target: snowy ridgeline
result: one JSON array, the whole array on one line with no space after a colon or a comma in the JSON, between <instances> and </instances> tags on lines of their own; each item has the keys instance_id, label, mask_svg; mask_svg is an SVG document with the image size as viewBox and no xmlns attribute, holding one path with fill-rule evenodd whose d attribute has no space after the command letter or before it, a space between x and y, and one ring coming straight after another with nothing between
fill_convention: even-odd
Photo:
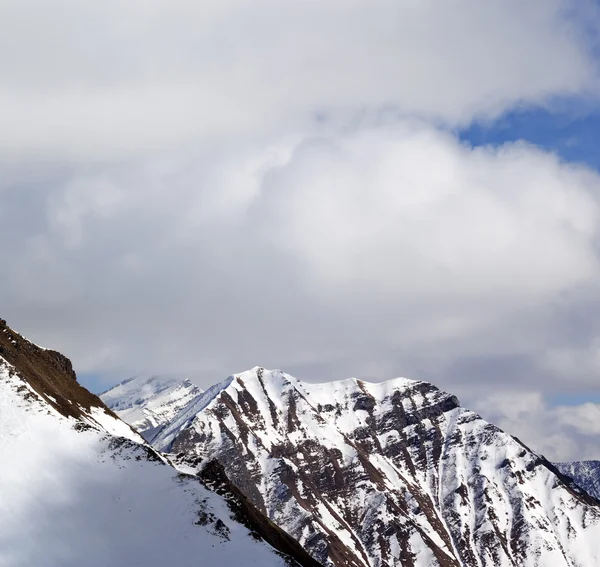
<instances>
[{"instance_id":1,"label":"snowy ridgeline","mask_svg":"<svg viewBox=\"0 0 600 567\"><path fill-rule=\"evenodd\" d=\"M222 497L208 490L195 478L180 474L148 447L124 424L99 408L92 408L89 415L78 420L61 415L16 374L11 366L0 357L0 567L163 567L170 565L181 567L244 565L283 567L287 563L271 547L251 536L247 528L231 519L231 513Z\"/></svg>"},{"instance_id":2,"label":"snowy ridgeline","mask_svg":"<svg viewBox=\"0 0 600 567\"><path fill-rule=\"evenodd\" d=\"M226 467L228 477L259 507L304 546L320 563L342 567L381 567L394 565L460 567L589 567L600 564L600 509L596 502L567 479L555 474L551 464L476 414L459 406L457 399L427 383L401 379L375 384L353 379L325 384L306 384L284 373L257 368L234 376L203 393L195 394L153 437L153 444L192 470L215 457ZM152 412L156 412L161 400L153 399ZM136 411L146 412L142 404Z\"/></svg>"}]
</instances>

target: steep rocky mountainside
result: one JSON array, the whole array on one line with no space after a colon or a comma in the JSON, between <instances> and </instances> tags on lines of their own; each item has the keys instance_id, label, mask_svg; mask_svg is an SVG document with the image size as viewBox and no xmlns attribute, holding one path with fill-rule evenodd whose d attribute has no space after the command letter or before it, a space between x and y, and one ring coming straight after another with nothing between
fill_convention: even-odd
<instances>
[{"instance_id":1,"label":"steep rocky mountainside","mask_svg":"<svg viewBox=\"0 0 600 567\"><path fill-rule=\"evenodd\" d=\"M594 460L567 463L555 463L555 465L560 472L573 479L575 483L591 495L600 500L600 461Z\"/></svg>"},{"instance_id":2,"label":"steep rocky mountainside","mask_svg":"<svg viewBox=\"0 0 600 567\"><path fill-rule=\"evenodd\" d=\"M215 467L201 478L179 471L106 407L103 402L78 384L70 362L58 353L40 348L13 331L2 321L0 339L0 567L106 567L134 567L249 565L276 567L299 565L318 567L318 563L307 554L296 541L271 522Z\"/></svg>"},{"instance_id":3,"label":"steep rocky mountainside","mask_svg":"<svg viewBox=\"0 0 600 567\"><path fill-rule=\"evenodd\" d=\"M0 356L5 362L4 366L12 367L14 372L27 382L27 385L55 410L63 416L90 419L94 413L105 413L112 418L116 418L115 414L106 408L105 404L96 396L92 394L78 383L70 360L58 352L37 346L7 326L6 321L0 319Z\"/></svg>"},{"instance_id":4,"label":"steep rocky mountainside","mask_svg":"<svg viewBox=\"0 0 600 567\"><path fill-rule=\"evenodd\" d=\"M392 566L493 567L552 566L587 567L600 564L600 504L518 440L460 406L457 399L427 383L401 379L375 384L354 379L326 384L306 384L284 373L257 368L234 376L192 399L153 440L155 446L192 470L211 471L216 465L255 505L302 544L319 562L340 567Z\"/></svg>"}]
</instances>

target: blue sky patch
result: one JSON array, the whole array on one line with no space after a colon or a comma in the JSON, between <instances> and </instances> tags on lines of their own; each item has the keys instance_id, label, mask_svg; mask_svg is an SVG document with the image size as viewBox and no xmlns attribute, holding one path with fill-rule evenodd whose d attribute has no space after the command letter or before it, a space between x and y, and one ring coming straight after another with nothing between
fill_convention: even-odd
<instances>
[{"instance_id":1,"label":"blue sky patch","mask_svg":"<svg viewBox=\"0 0 600 567\"><path fill-rule=\"evenodd\" d=\"M460 139L474 146L498 145L519 140L524 140L558 154L565 161L582 163L600 171L600 113L598 109L582 114L573 110L570 106L565 104L562 108L517 110L506 114L497 120L489 123L476 122L467 128L457 132Z\"/></svg>"}]
</instances>

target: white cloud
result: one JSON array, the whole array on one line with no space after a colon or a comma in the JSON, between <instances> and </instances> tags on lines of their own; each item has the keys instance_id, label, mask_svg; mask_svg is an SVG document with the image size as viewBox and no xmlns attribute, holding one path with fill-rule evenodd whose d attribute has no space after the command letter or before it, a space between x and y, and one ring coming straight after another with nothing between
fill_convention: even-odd
<instances>
[{"instance_id":1,"label":"white cloud","mask_svg":"<svg viewBox=\"0 0 600 567\"><path fill-rule=\"evenodd\" d=\"M2 263L10 269L0 283L7 318L29 334L70 354L85 373L196 370L206 383L232 371L259 364L334 378L349 374L391 376L402 373L449 384L486 382L479 365L465 371L461 360L545 356L550 329L563 327L554 314L554 303L563 302L566 317L579 299L567 300L571 291L594 286L599 268L595 247L600 176L586 169L559 162L554 156L522 144L493 149L472 149L429 126L412 122L342 134L324 129L320 137L274 142L259 150L255 145L216 149L210 154L167 155L163 158L67 172L61 181L41 188L35 182L0 192L3 211L2 237L13 245L2 250ZM565 373L553 373L547 386L564 384ZM506 379L516 382L521 378L512 371ZM564 336L552 339L564 348Z\"/></svg>"},{"instance_id":2,"label":"white cloud","mask_svg":"<svg viewBox=\"0 0 600 567\"><path fill-rule=\"evenodd\" d=\"M179 146L196 139L238 135L257 136L262 132L304 125L315 112L330 112L334 117L350 111L386 108L454 124L467 122L475 116L490 118L515 105L546 104L556 97L597 93L597 75L591 54L593 33L599 18L592 2L569 0L462 0L452 3L439 0L357 0L320 3L231 0L223 2L148 1L87 3L69 0L51 4L37 0L7 0L0 9L0 148L7 155L78 156L90 160Z\"/></svg>"},{"instance_id":3,"label":"white cloud","mask_svg":"<svg viewBox=\"0 0 600 567\"><path fill-rule=\"evenodd\" d=\"M268 177L255 208L256 214L265 224L270 218L268 236L279 247L302 258L312 269L307 271L319 289L326 287L335 295L340 289L384 294L413 301L477 301L481 299L504 302L519 298L539 303L561 290L592 279L599 268L592 244L599 212L592 193L597 190L599 178L588 171L560 164L554 157L521 144L508 145L499 150L466 148L449 136L428 128L385 131L378 130L329 141L308 142L297 148L289 161Z\"/></svg>"},{"instance_id":4,"label":"white cloud","mask_svg":"<svg viewBox=\"0 0 600 567\"><path fill-rule=\"evenodd\" d=\"M599 305L597 240L599 175L524 144L473 150L442 129L493 118L514 107L551 106L560 97L585 96L597 102L598 81L593 42L600 18L592 0L338 1L322 3L145 1L89 3L10 0L0 4L0 242L2 316L25 333L72 356L80 373L191 372L205 385L230 372L260 364L283 368L304 378L341 378L351 374L390 377L401 373L458 388L498 389L491 379L502 378L504 388L580 389L590 385L582 373L571 373L574 358L600 334L595 317L581 325L581 312L590 313Z\"/></svg>"},{"instance_id":5,"label":"white cloud","mask_svg":"<svg viewBox=\"0 0 600 567\"><path fill-rule=\"evenodd\" d=\"M557 409L558 418L560 423L571 426L582 433L590 435L600 435L600 404L596 404L587 402L576 407L563 407ZM600 443L598 448L600 449Z\"/></svg>"},{"instance_id":6,"label":"white cloud","mask_svg":"<svg viewBox=\"0 0 600 567\"><path fill-rule=\"evenodd\" d=\"M474 402L483 416L511 434L515 435L532 448L554 462L570 461L580 459L598 459L600 455L600 404L587 403L579 405L568 406L560 405L552 407L547 404L539 392L513 392L505 395L493 395L488 398Z\"/></svg>"}]
</instances>

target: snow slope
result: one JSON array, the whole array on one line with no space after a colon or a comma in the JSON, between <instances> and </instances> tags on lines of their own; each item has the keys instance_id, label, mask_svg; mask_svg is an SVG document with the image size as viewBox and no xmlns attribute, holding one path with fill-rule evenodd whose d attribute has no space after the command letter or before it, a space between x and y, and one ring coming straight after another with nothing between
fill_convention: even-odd
<instances>
[{"instance_id":1,"label":"snow slope","mask_svg":"<svg viewBox=\"0 0 600 567\"><path fill-rule=\"evenodd\" d=\"M75 422L49 410L42 401L24 400L18 390L24 386L18 378L9 376L9 368L0 360L0 566L5 567L55 567L156 566L236 565L241 561L246 565L285 565L283 559L274 554L272 548L251 538L246 528L233 521L223 499L206 489L195 479L178 474L173 468L152 457L144 446L104 433L100 427L78 430ZM197 525L203 517L206 525Z\"/></svg>"},{"instance_id":2,"label":"snow slope","mask_svg":"<svg viewBox=\"0 0 600 567\"><path fill-rule=\"evenodd\" d=\"M171 453L178 462L201 471L207 461L217 458L231 479L254 504L299 541L319 562L340 567L426 566L463 567L588 567L600 564L600 507L542 458L514 438L460 406L457 399L427 383L401 379L375 384L354 379L324 384L306 384L282 372L257 368L231 377L213 389L208 403L187 406L154 439L155 446Z\"/></svg>"},{"instance_id":3,"label":"snow slope","mask_svg":"<svg viewBox=\"0 0 600 567\"><path fill-rule=\"evenodd\" d=\"M299 564L266 543L261 535L282 549L289 550L307 567L317 566L294 541L271 524L222 482L218 495L197 477L181 473L146 443L141 437L103 405L101 401L77 384L69 361L54 351L42 350L8 328L0 320L0 567L154 567L251 566L281 567Z\"/></svg>"},{"instance_id":4,"label":"snow slope","mask_svg":"<svg viewBox=\"0 0 600 567\"><path fill-rule=\"evenodd\" d=\"M591 495L600 500L600 461L594 460L583 461L563 463L555 463L555 466L564 474L572 478L575 482L578 485Z\"/></svg>"}]
</instances>

